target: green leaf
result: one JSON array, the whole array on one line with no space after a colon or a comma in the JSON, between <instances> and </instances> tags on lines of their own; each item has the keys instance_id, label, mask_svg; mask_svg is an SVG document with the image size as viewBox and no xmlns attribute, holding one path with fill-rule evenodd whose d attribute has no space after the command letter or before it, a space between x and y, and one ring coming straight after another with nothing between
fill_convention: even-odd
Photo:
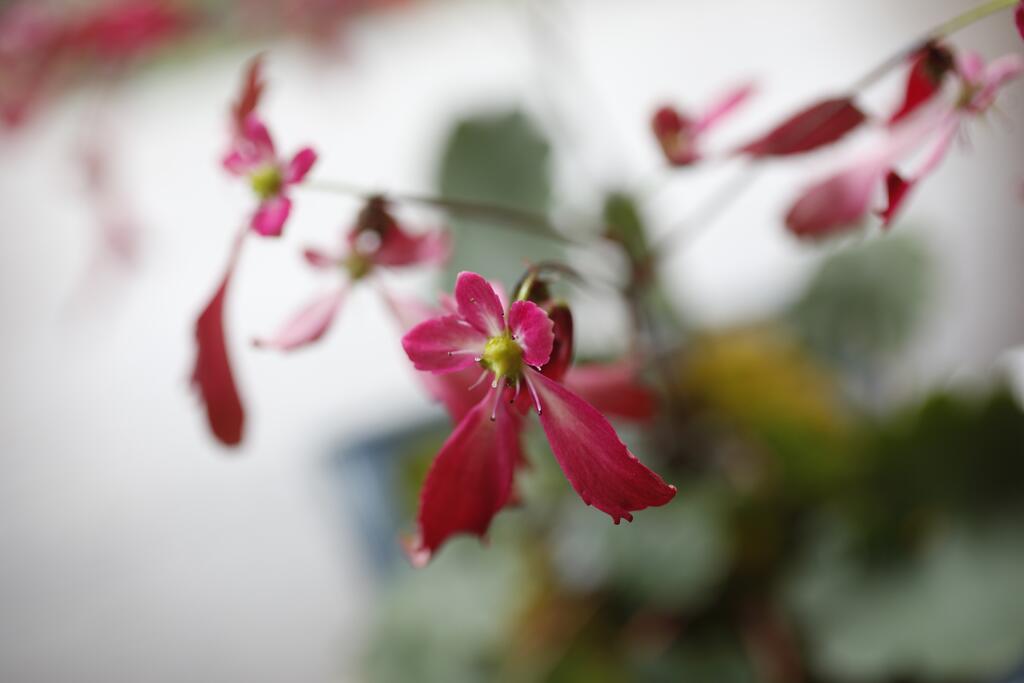
<instances>
[{"instance_id":1,"label":"green leaf","mask_svg":"<svg viewBox=\"0 0 1024 683\"><path fill-rule=\"evenodd\" d=\"M512 111L473 115L457 123L448 137L439 170L439 189L442 196L450 199L477 202L545 214L550 205L551 187L549 163L550 147L543 135L522 112ZM558 244L552 240L523 231L517 231L513 225L475 215L471 217L453 212L450 220L454 239L454 251L448 275L451 284L459 270L471 270L510 286L518 279L527 260L535 262L555 258L561 253Z\"/></svg>"}]
</instances>

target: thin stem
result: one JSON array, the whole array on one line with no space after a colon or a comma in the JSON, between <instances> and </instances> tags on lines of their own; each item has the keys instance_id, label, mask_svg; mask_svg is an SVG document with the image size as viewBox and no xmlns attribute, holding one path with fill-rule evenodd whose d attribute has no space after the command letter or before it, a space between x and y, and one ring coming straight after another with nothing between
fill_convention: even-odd
<instances>
[{"instance_id":1,"label":"thin stem","mask_svg":"<svg viewBox=\"0 0 1024 683\"><path fill-rule=\"evenodd\" d=\"M384 193L374 192L346 183L334 181L310 180L298 186L317 191L351 196L365 200L377 195L382 195L391 201L435 207L463 217L475 217L494 221L496 225L514 228L527 233L565 243L571 243L576 241L559 232L544 214L518 208L475 201L435 196L388 192Z\"/></svg>"},{"instance_id":2,"label":"thin stem","mask_svg":"<svg viewBox=\"0 0 1024 683\"><path fill-rule=\"evenodd\" d=\"M847 91L851 96L868 88L894 69L905 63L908 58L928 43L945 38L995 13L1015 6L1019 0L991 0L964 12L936 26L915 41L884 59L853 82ZM681 235L692 238L686 242L691 243L693 238L704 233L734 202L719 199L734 200L750 189L757 174L762 166L748 166L743 175L731 179L716 192L710 201L700 207L691 218L680 223L678 227L697 225L695 229ZM662 239L654 253L658 258L664 258L670 248L678 245L680 232L676 228ZM805 136L809 137L831 123L831 119L826 119L805 132Z\"/></svg>"}]
</instances>

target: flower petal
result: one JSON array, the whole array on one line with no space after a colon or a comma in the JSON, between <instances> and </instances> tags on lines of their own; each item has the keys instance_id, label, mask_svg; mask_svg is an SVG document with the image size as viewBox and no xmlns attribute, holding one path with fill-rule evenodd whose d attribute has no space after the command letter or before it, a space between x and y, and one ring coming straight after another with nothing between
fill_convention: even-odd
<instances>
[{"instance_id":1,"label":"flower petal","mask_svg":"<svg viewBox=\"0 0 1024 683\"><path fill-rule=\"evenodd\" d=\"M954 66L954 57L947 47L930 42L912 56L902 101L899 107L891 116L889 120L890 125L897 123L914 112L938 93L945 77Z\"/></svg>"},{"instance_id":2,"label":"flower petal","mask_svg":"<svg viewBox=\"0 0 1024 683\"><path fill-rule=\"evenodd\" d=\"M242 139L253 147L254 157L264 161L270 161L277 158L273 141L266 126L255 113L251 113L244 120L241 133Z\"/></svg>"},{"instance_id":3,"label":"flower petal","mask_svg":"<svg viewBox=\"0 0 1024 683\"><path fill-rule=\"evenodd\" d=\"M285 170L283 181L286 185L298 183L302 181L316 161L318 157L316 152L311 147L305 147L298 151L293 157Z\"/></svg>"},{"instance_id":4,"label":"flower petal","mask_svg":"<svg viewBox=\"0 0 1024 683\"><path fill-rule=\"evenodd\" d=\"M945 123L945 128L939 132L938 140L928 155L911 178L904 178L891 169L886 176L886 184L887 206L877 213L882 219L882 227L889 227L913 188L928 175L934 171L945 157L955 138L959 127L956 118L948 118Z\"/></svg>"},{"instance_id":5,"label":"flower petal","mask_svg":"<svg viewBox=\"0 0 1024 683\"><path fill-rule=\"evenodd\" d=\"M490 419L491 393L486 396L463 418L441 449L430 468L422 490L418 517L419 537L412 554L413 565L423 566L444 542L455 534L466 533L483 537L493 517L509 500L516 465L522 457L519 439L519 421L500 400L495 421Z\"/></svg>"},{"instance_id":6,"label":"flower petal","mask_svg":"<svg viewBox=\"0 0 1024 683\"><path fill-rule=\"evenodd\" d=\"M475 365L482 352L488 338L456 315L446 315L426 321L415 326L402 338L402 345L408 356L418 370L440 373L451 372Z\"/></svg>"},{"instance_id":7,"label":"flower petal","mask_svg":"<svg viewBox=\"0 0 1024 683\"><path fill-rule=\"evenodd\" d=\"M238 149L232 149L226 154L222 160L222 166L228 171L234 175L242 175L246 174L255 167L257 163L243 155Z\"/></svg>"},{"instance_id":8,"label":"flower petal","mask_svg":"<svg viewBox=\"0 0 1024 683\"><path fill-rule=\"evenodd\" d=\"M310 344L320 339L330 327L343 301L345 293L344 288L339 288L320 295L310 302L291 318L276 332L272 336L255 340L254 345L258 347L287 351L293 350Z\"/></svg>"},{"instance_id":9,"label":"flower petal","mask_svg":"<svg viewBox=\"0 0 1024 683\"><path fill-rule=\"evenodd\" d=\"M697 162L700 158L695 139L694 121L688 116L680 112L672 106L662 106L657 110L652 118L651 127L666 159L672 166L686 166Z\"/></svg>"},{"instance_id":10,"label":"flower petal","mask_svg":"<svg viewBox=\"0 0 1024 683\"><path fill-rule=\"evenodd\" d=\"M567 388L577 394L603 414L640 421L652 418L657 408L657 400L653 391L639 381L636 363L629 359L607 363L595 363L573 366L566 375L564 383Z\"/></svg>"},{"instance_id":11,"label":"flower petal","mask_svg":"<svg viewBox=\"0 0 1024 683\"><path fill-rule=\"evenodd\" d=\"M1024 0L1020 1L1015 11L1015 22L1018 32L1024 41Z\"/></svg>"},{"instance_id":12,"label":"flower petal","mask_svg":"<svg viewBox=\"0 0 1024 683\"><path fill-rule=\"evenodd\" d=\"M551 356L547 363L542 367L543 374L556 381L561 381L570 367L574 354L573 321L571 311L566 304L556 304L550 307L548 314L553 324L553 342Z\"/></svg>"},{"instance_id":13,"label":"flower petal","mask_svg":"<svg viewBox=\"0 0 1024 683\"><path fill-rule=\"evenodd\" d=\"M334 270L340 268L343 264L343 257L338 254L332 254L317 248L310 247L303 250L303 258L312 267L323 270Z\"/></svg>"},{"instance_id":14,"label":"flower petal","mask_svg":"<svg viewBox=\"0 0 1024 683\"><path fill-rule=\"evenodd\" d=\"M713 103L700 117L694 124L694 132L699 133L705 132L719 123L730 114L751 96L755 89L753 84L746 84L728 92Z\"/></svg>"},{"instance_id":15,"label":"flower petal","mask_svg":"<svg viewBox=\"0 0 1024 683\"><path fill-rule=\"evenodd\" d=\"M534 303L529 301L517 301L512 304L509 313L509 331L523 351L523 361L529 365L539 368L548 362L551 356L554 338L553 329L553 322L546 312Z\"/></svg>"},{"instance_id":16,"label":"flower petal","mask_svg":"<svg viewBox=\"0 0 1024 683\"><path fill-rule=\"evenodd\" d=\"M805 191L792 206L786 216L785 223L790 232L800 237L822 237L855 227L868 215L874 189L886 174L886 168L874 162L846 169L813 185Z\"/></svg>"},{"instance_id":17,"label":"flower petal","mask_svg":"<svg viewBox=\"0 0 1024 683\"><path fill-rule=\"evenodd\" d=\"M464 271L459 273L455 287L455 297L460 315L473 327L489 337L493 337L502 334L505 330L503 307L498 295L485 278L475 273Z\"/></svg>"},{"instance_id":18,"label":"flower petal","mask_svg":"<svg viewBox=\"0 0 1024 683\"><path fill-rule=\"evenodd\" d=\"M224 276L213 296L198 318L195 327L196 355L192 375L192 385L199 392L206 409L208 424L215 437L224 445L233 446L239 444L242 438L245 414L235 382L226 345L223 315L226 293L236 265L242 242L241 236L235 240Z\"/></svg>"},{"instance_id":19,"label":"flower petal","mask_svg":"<svg viewBox=\"0 0 1024 683\"><path fill-rule=\"evenodd\" d=\"M242 90L238 98L231 106L232 120L236 130L240 132L244 129L244 122L256 109L266 85L262 73L262 55L257 55L249 61L245 73Z\"/></svg>"},{"instance_id":20,"label":"flower petal","mask_svg":"<svg viewBox=\"0 0 1024 683\"><path fill-rule=\"evenodd\" d=\"M444 263L450 254L450 240L447 232L440 230L432 230L422 234L412 235L397 227L385 234L378 249L371 257L375 264L384 266L437 265Z\"/></svg>"},{"instance_id":21,"label":"flower petal","mask_svg":"<svg viewBox=\"0 0 1024 683\"><path fill-rule=\"evenodd\" d=\"M286 197L278 195L261 202L251 221L251 228L263 237L275 237L280 236L291 209L291 201Z\"/></svg>"},{"instance_id":22,"label":"flower petal","mask_svg":"<svg viewBox=\"0 0 1024 683\"><path fill-rule=\"evenodd\" d=\"M865 114L855 105L850 97L840 97L822 101L804 109L793 115L760 138L742 147L739 151L755 157L785 156L808 152L838 140L867 120Z\"/></svg>"},{"instance_id":23,"label":"flower petal","mask_svg":"<svg viewBox=\"0 0 1024 683\"><path fill-rule=\"evenodd\" d=\"M609 422L594 408L560 384L532 370L527 370L529 380L537 392L542 409L539 417L553 452L568 480L584 502L606 512L617 523L623 518L632 521L631 512L667 503L674 497L676 490L638 460L619 439Z\"/></svg>"}]
</instances>

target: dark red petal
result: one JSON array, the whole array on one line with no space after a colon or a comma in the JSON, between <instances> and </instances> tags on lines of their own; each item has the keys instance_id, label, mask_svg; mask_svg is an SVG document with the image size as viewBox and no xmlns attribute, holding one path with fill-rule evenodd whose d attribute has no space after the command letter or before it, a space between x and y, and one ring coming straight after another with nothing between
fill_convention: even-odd
<instances>
[{"instance_id":1,"label":"dark red petal","mask_svg":"<svg viewBox=\"0 0 1024 683\"><path fill-rule=\"evenodd\" d=\"M866 119L864 113L855 105L850 97L841 97L822 101L797 113L760 138L743 147L738 151L758 158L765 157L793 155L807 152L836 141L862 124Z\"/></svg>"},{"instance_id":2,"label":"dark red petal","mask_svg":"<svg viewBox=\"0 0 1024 683\"><path fill-rule=\"evenodd\" d=\"M535 371L527 370L528 376L538 394L542 408L540 420L553 452L568 480L584 502L606 512L617 523L623 518L632 521L631 512L667 503L674 497L676 490L638 460L619 439L611 424L594 408L560 384Z\"/></svg>"},{"instance_id":3,"label":"dark red petal","mask_svg":"<svg viewBox=\"0 0 1024 683\"><path fill-rule=\"evenodd\" d=\"M548 315L552 321L554 337L550 359L542 368L543 374L556 381L560 381L564 377L572 362L574 348L572 315L569 307L563 304L555 304L549 308Z\"/></svg>"},{"instance_id":4,"label":"dark red petal","mask_svg":"<svg viewBox=\"0 0 1024 683\"><path fill-rule=\"evenodd\" d=\"M236 265L242 241L241 236L235 241L224 276L213 297L198 318L195 328L197 351L192 377L193 386L198 390L206 409L209 427L220 442L229 446L237 445L242 439L244 420L244 410L235 383L226 346L223 316L224 304L228 287Z\"/></svg>"},{"instance_id":5,"label":"dark red petal","mask_svg":"<svg viewBox=\"0 0 1024 683\"><path fill-rule=\"evenodd\" d=\"M495 420L489 419L494 396L489 391L487 396L465 416L442 447L428 473L422 490L418 517L419 538L412 555L413 563L422 567L448 538L456 534L465 533L482 536L486 533L493 517L509 500L516 463L522 458L519 440L519 421L507 408L504 400L499 401Z\"/></svg>"},{"instance_id":6,"label":"dark red petal","mask_svg":"<svg viewBox=\"0 0 1024 683\"><path fill-rule=\"evenodd\" d=\"M266 86L262 71L263 59L262 55L258 55L250 60L246 68L241 92L238 98L232 105L231 111L233 124L237 133L241 134L245 120L256 110Z\"/></svg>"},{"instance_id":7,"label":"dark red petal","mask_svg":"<svg viewBox=\"0 0 1024 683\"><path fill-rule=\"evenodd\" d=\"M596 363L575 366L566 374L564 382L567 387L604 414L639 421L647 420L654 416L657 406L657 398L653 391L639 381L636 363L628 359L610 363Z\"/></svg>"},{"instance_id":8,"label":"dark red petal","mask_svg":"<svg viewBox=\"0 0 1024 683\"><path fill-rule=\"evenodd\" d=\"M930 42L912 57L903 100L900 106L889 119L889 125L896 123L912 113L919 107L927 102L938 92L947 73L953 68L954 62L953 56L948 49Z\"/></svg>"},{"instance_id":9,"label":"dark red petal","mask_svg":"<svg viewBox=\"0 0 1024 683\"><path fill-rule=\"evenodd\" d=\"M908 194L909 190L913 187L913 183L907 181L894 171L890 170L887 175L885 181L887 197L887 204L885 208L877 213L883 220L882 227L888 227L895 214Z\"/></svg>"}]
</instances>

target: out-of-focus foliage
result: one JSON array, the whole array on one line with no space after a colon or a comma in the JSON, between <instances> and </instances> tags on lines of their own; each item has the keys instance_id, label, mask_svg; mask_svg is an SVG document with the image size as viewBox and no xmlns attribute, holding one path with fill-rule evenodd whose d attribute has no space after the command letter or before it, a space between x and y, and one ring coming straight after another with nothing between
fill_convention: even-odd
<instances>
[{"instance_id":1,"label":"out-of-focus foliage","mask_svg":"<svg viewBox=\"0 0 1024 683\"><path fill-rule=\"evenodd\" d=\"M809 348L840 368L859 372L868 369L879 358L898 350L907 340L920 316L922 305L926 300L930 275L928 255L917 241L903 236L887 236L844 249L826 259L802 296L791 309L789 317Z\"/></svg>"},{"instance_id":2,"label":"out-of-focus foliage","mask_svg":"<svg viewBox=\"0 0 1024 683\"><path fill-rule=\"evenodd\" d=\"M438 183L442 197L487 203L511 209L528 211L543 215L547 212L551 196L548 142L534 124L520 111L510 111L469 116L457 123L447 139L440 164ZM458 269L486 273L493 281L514 283L523 270L524 263L558 258L557 242L518 230L502 229L502 218L461 211L451 218L454 250L451 262L458 265ZM452 283L458 271L452 271L449 275Z\"/></svg>"}]
</instances>

